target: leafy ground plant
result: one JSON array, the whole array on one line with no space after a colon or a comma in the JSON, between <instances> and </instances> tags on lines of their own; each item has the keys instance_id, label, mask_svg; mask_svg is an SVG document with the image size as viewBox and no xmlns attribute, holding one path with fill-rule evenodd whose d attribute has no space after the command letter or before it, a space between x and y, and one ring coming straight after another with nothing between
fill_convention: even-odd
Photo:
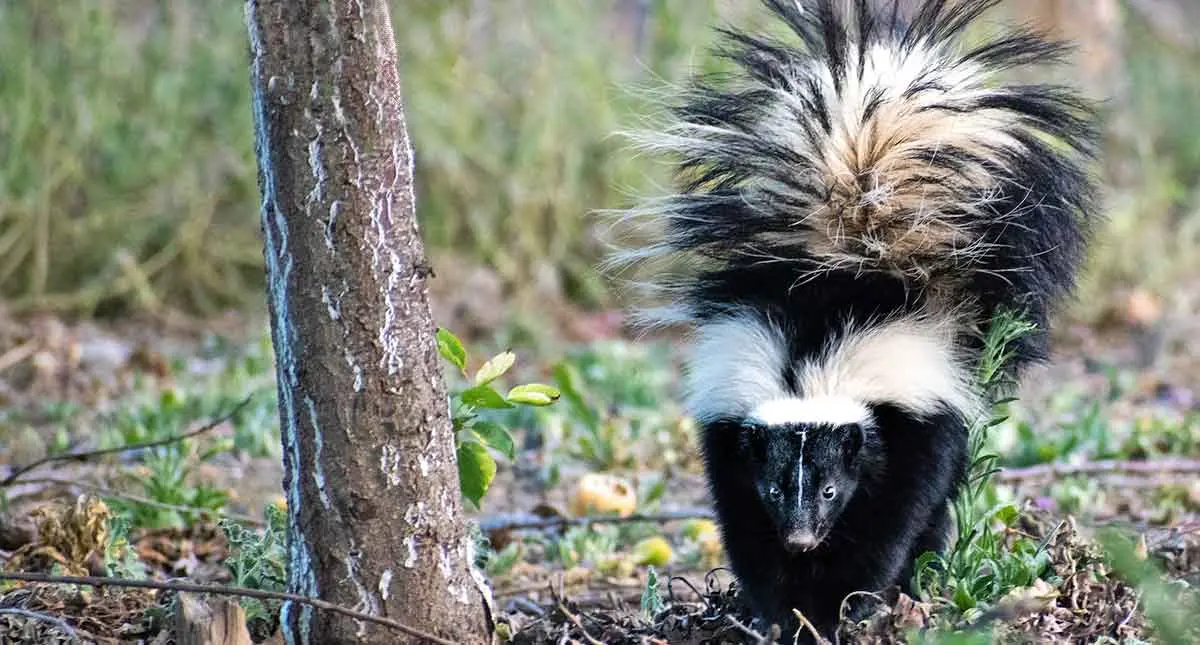
<instances>
[{"instance_id":1,"label":"leafy ground plant","mask_svg":"<svg viewBox=\"0 0 1200 645\"><path fill-rule=\"evenodd\" d=\"M132 523L138 527L182 526L197 520L197 514L206 511L217 514L224 508L230 496L223 488L194 480L193 475L197 465L210 461L234 449L235 439L209 439L202 436L196 439L182 439L129 454L135 463L123 469L127 478L139 482L145 497L160 506L154 506L114 496L110 501L115 508L132 514ZM209 399L199 399L189 402L179 390L166 389L150 400L119 409L114 416L113 424L102 437L101 447L115 448L153 441L166 440L177 435L196 421L218 418L221 412L208 407ZM163 505L179 507L171 510Z\"/></svg>"},{"instance_id":2,"label":"leafy ground plant","mask_svg":"<svg viewBox=\"0 0 1200 645\"><path fill-rule=\"evenodd\" d=\"M638 344L615 340L596 343L570 351L552 367L552 383L562 394L562 403L548 409L515 410L502 415L509 425L529 428L536 433L544 451L554 457L547 460L543 478L550 483L558 481L560 463L568 459L597 471L668 469L685 465L694 455L691 420L685 416L672 397L674 369L667 344L656 343Z\"/></svg>"},{"instance_id":3,"label":"leafy ground plant","mask_svg":"<svg viewBox=\"0 0 1200 645\"><path fill-rule=\"evenodd\" d=\"M1012 543L996 530L995 525L1011 527L1020 514L1012 504L989 504L995 498L990 479L997 469L998 456L987 449L989 431L1007 421L1006 406L1013 400L1004 396L1015 386L1008 364L1012 356L1012 344L1035 328L1012 313L1002 313L996 317L985 340L985 348L977 369L979 388L986 401L991 402L992 414L976 421L970 429L969 444L970 465L967 479L952 503L956 529L956 539L946 555L925 553L916 562L915 587L924 591L925 600L948 606L969 617L1016 588L1028 586L1051 571L1050 560L1045 551L1045 542L1039 543L1027 538L1018 538Z\"/></svg>"},{"instance_id":4,"label":"leafy ground plant","mask_svg":"<svg viewBox=\"0 0 1200 645\"><path fill-rule=\"evenodd\" d=\"M544 407L553 404L560 396L558 389L548 385L533 383L514 386L504 396L494 388L494 383L514 366L517 357L509 350L490 358L471 375L468 372L468 354L461 341L451 332L443 328L437 331L437 345L440 355L455 368L469 383L469 387L451 394L451 409L462 494L478 509L495 476L497 468L491 449L511 460L515 458L515 443L509 430L499 423L481 418L478 412L482 409L503 410L524 406Z\"/></svg>"},{"instance_id":5,"label":"leafy ground plant","mask_svg":"<svg viewBox=\"0 0 1200 645\"><path fill-rule=\"evenodd\" d=\"M282 505L272 504L266 507L267 525L260 531L254 531L237 522L225 519L219 522L229 545L230 554L224 563L232 574L234 586L272 591L285 591L287 579L286 529L286 511ZM273 629L280 607L279 601L267 601L243 597L240 602L247 613L247 623L256 631L264 631L269 634Z\"/></svg>"}]
</instances>

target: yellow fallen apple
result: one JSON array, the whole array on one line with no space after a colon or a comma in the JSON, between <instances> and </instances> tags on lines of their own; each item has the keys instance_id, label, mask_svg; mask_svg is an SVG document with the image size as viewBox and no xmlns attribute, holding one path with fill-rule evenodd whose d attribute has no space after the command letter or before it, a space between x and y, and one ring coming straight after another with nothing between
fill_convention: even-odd
<instances>
[{"instance_id":1,"label":"yellow fallen apple","mask_svg":"<svg viewBox=\"0 0 1200 645\"><path fill-rule=\"evenodd\" d=\"M636 492L633 486L628 482L616 476L595 473L591 473L582 477L576 484L569 501L569 509L573 516L581 516L592 514L605 514L614 513L621 517L627 517L633 514L637 507Z\"/></svg>"},{"instance_id":2,"label":"yellow fallen apple","mask_svg":"<svg viewBox=\"0 0 1200 645\"><path fill-rule=\"evenodd\" d=\"M705 534L717 532L717 526L712 520L702 519L692 519L685 522L682 532L684 536L691 540L700 540Z\"/></svg>"},{"instance_id":3,"label":"yellow fallen apple","mask_svg":"<svg viewBox=\"0 0 1200 645\"><path fill-rule=\"evenodd\" d=\"M673 550L670 544L662 537L657 536L645 539L636 544L633 550L635 561L638 565L644 566L648 565L661 567L667 565L673 557Z\"/></svg>"}]
</instances>

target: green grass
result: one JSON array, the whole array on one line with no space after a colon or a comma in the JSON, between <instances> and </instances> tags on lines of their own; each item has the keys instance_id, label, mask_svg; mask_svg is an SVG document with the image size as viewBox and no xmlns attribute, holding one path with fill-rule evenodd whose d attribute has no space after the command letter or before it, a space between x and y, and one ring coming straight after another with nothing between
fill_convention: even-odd
<instances>
[{"instance_id":1,"label":"green grass","mask_svg":"<svg viewBox=\"0 0 1200 645\"><path fill-rule=\"evenodd\" d=\"M1007 421L1007 394L1015 386L1009 368L1012 343L1033 330L1031 325L1010 314L1000 314L991 324L977 371L981 393L990 410L974 423L970 431L968 451L970 462L966 481L952 501L955 539L945 554L925 553L917 559L914 586L921 590L926 601L968 617L972 616L993 605L1014 589L1027 587L1052 572L1050 558L1043 544L1027 538L1008 540L1002 527L1011 527L1020 515L1017 507L1006 503L996 504L991 478L1000 456L990 451L991 430Z\"/></svg>"},{"instance_id":2,"label":"green grass","mask_svg":"<svg viewBox=\"0 0 1200 645\"><path fill-rule=\"evenodd\" d=\"M209 4L130 2L111 0L66 0L52 3L2 3L0 12L0 102L6 105L0 126L0 292L15 306L93 310L128 305L151 309L170 304L210 310L242 301L263 272L253 206L257 193L253 164L244 43L233 37L241 27L240 14L231 2Z\"/></svg>"},{"instance_id":3,"label":"green grass","mask_svg":"<svg viewBox=\"0 0 1200 645\"><path fill-rule=\"evenodd\" d=\"M0 294L12 307L110 313L171 307L207 314L228 307L258 306L262 299L262 271L242 0L160 4L146 0L64 0L53 3L4 3L0 8L0 178ZM518 291L551 275L567 294L584 304L607 301L610 287L592 270L605 241L587 217L590 211L626 205L664 179L664 167L629 153L614 132L640 126L662 81L679 81L691 67L712 68L709 25L718 23L714 0L656 0L650 3L640 44L621 31L604 1L398 3L395 22L409 116L417 153L419 216L430 246L491 267ZM1192 250L1200 240L1200 72L1196 53L1172 50L1130 19L1130 97L1120 118L1129 132L1111 138L1105 184L1111 188L1112 226L1099 240L1081 311L1104 305L1113 285L1145 284L1162 291L1196 268ZM748 11L722 9L722 17L743 22L757 15Z\"/></svg>"},{"instance_id":4,"label":"green grass","mask_svg":"<svg viewBox=\"0 0 1200 645\"><path fill-rule=\"evenodd\" d=\"M65 0L49 4L3 3L0 10L0 143L0 294L17 309L50 308L89 313L176 307L203 313L261 302L262 268L242 0L187 3L111 0ZM510 284L523 284L551 269L569 292L585 302L603 299L607 293L592 267L601 243L589 230L588 211L622 205L625 191L638 190L657 172L647 162L619 152L625 143L611 134L630 123L641 100L626 88L654 77L677 78L697 48L705 45L710 2L661 0L651 3L644 48L612 36L603 2L495 2L482 14L478 2L456 1L398 4L395 14L406 100L418 159L419 216L431 246L455 249L497 269Z\"/></svg>"}]
</instances>

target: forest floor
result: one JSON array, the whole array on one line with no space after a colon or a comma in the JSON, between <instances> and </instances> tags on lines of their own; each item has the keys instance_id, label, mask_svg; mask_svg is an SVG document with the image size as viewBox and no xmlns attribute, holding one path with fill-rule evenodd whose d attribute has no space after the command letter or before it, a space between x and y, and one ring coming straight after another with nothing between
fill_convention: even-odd
<instances>
[{"instance_id":1,"label":"forest floor","mask_svg":"<svg viewBox=\"0 0 1200 645\"><path fill-rule=\"evenodd\" d=\"M918 599L890 590L879 595L873 615L843 627L842 642L1187 642L1200 634L1186 613L1198 609L1192 588L1200 584L1200 353L1195 346L1197 311L1163 312L1134 296L1101 324L1063 328L1052 364L1031 374L988 442L1001 467L981 501L987 544L976 544L955 573L925 585ZM48 317L0 322L0 570L101 575L283 589L283 566L278 431L269 344L261 324L233 319L203 323L69 323ZM511 377L555 383L565 394L554 406L497 413L493 419L513 429L517 444L512 459L497 455L498 473L480 508L471 511L489 545L482 563L493 583L503 632L516 643L792 642L792 635L750 634L710 519L690 424L677 405L677 351L669 339L630 341L620 333L620 316L560 311L557 321L566 332L551 338L516 324L494 329L444 301L440 319L488 338L473 355L511 346L519 359ZM174 593L0 582L0 642L72 642L68 629L83 642L171 642ZM277 604L244 601L255 639L271 638ZM51 457L101 449L109 452L89 458L53 459L23 473L23 467ZM180 442L171 438L196 428L204 431ZM164 444L131 451L121 447L158 441ZM632 517L597 516L607 508ZM1116 527L1130 542L1107 538Z\"/></svg>"}]
</instances>

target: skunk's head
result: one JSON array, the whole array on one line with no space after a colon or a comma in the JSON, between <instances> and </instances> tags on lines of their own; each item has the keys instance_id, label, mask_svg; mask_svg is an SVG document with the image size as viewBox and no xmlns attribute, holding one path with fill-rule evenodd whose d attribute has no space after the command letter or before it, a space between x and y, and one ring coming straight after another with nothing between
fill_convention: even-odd
<instances>
[{"instance_id":1,"label":"skunk's head","mask_svg":"<svg viewBox=\"0 0 1200 645\"><path fill-rule=\"evenodd\" d=\"M766 423L752 416L743 426L740 436L741 461L752 475L758 497L771 519L780 540L788 551L795 553L816 550L828 536L864 481L879 471L882 452L877 434L869 418L827 422L800 422Z\"/></svg>"}]
</instances>

